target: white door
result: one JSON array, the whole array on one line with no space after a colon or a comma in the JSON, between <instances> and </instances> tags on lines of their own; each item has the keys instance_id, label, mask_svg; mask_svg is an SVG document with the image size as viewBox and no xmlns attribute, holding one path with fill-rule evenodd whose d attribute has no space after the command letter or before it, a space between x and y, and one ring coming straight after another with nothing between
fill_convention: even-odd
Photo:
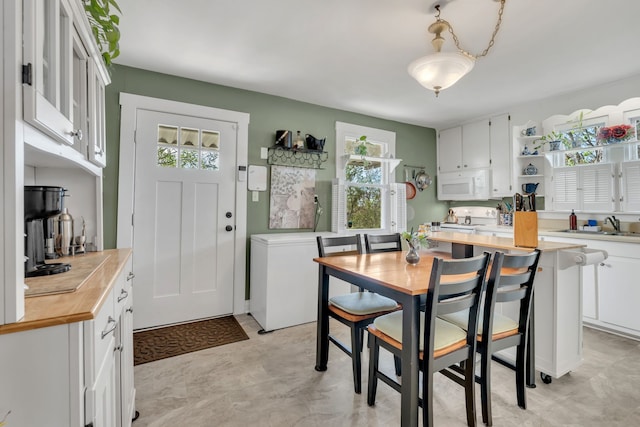
<instances>
[{"instance_id":1,"label":"white door","mask_svg":"<svg viewBox=\"0 0 640 427\"><path fill-rule=\"evenodd\" d=\"M136 273L136 309L133 328L138 329L233 313L235 201L235 181L237 126L233 123L183 115L138 110L135 143L135 176L133 236L134 249L133 268Z\"/></svg>"}]
</instances>

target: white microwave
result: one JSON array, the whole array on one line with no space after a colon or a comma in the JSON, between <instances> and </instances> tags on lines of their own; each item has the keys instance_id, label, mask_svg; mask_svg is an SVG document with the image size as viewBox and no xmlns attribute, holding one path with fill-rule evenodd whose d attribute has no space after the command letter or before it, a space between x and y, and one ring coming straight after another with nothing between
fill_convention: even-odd
<instances>
[{"instance_id":1,"label":"white microwave","mask_svg":"<svg viewBox=\"0 0 640 427\"><path fill-rule=\"evenodd\" d=\"M490 169L476 169L457 172L447 172L438 174L438 180L437 188L438 192L437 196L439 200L489 200L491 193L491 178Z\"/></svg>"}]
</instances>

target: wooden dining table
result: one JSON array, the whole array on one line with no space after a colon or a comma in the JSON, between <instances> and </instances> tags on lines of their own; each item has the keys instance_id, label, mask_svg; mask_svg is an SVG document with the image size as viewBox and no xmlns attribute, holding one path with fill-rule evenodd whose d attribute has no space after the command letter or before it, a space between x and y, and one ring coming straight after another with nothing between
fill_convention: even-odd
<instances>
[{"instance_id":1,"label":"wooden dining table","mask_svg":"<svg viewBox=\"0 0 640 427\"><path fill-rule=\"evenodd\" d=\"M422 252L420 262L414 265L407 263L405 259L406 252L397 252L323 257L314 259L319 265L318 308L316 361L315 370L324 372L327 368L329 345L329 317L328 313L329 293L329 277L333 276L359 287L393 299L403 306L402 328L402 347L401 426L418 426L419 369L419 336L420 326L419 322L420 296L426 294L428 287L434 258L451 259L451 255L443 252Z\"/></svg>"}]
</instances>

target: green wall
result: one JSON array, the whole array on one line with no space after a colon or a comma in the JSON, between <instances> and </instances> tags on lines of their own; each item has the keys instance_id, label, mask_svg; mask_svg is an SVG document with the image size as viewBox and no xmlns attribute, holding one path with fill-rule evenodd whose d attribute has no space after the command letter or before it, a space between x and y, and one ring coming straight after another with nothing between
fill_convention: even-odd
<instances>
[{"instance_id":1,"label":"green wall","mask_svg":"<svg viewBox=\"0 0 640 427\"><path fill-rule=\"evenodd\" d=\"M308 133L320 138L327 137L325 150L330 153L328 161L324 165L325 169L318 171L316 191L324 211L319 222L318 231L329 231L331 222L331 181L335 175L335 122L338 121L396 132L396 157L404 160L396 170L396 181L404 181L404 164L425 166L427 171L435 180L436 170L436 138L434 129L401 123L291 100L285 98L192 80L129 67L115 65L112 69L112 82L106 89L107 140L107 166L104 171L104 245L107 249L116 247L118 166L119 154L120 117L119 94L122 92L195 104L242 112L250 113L248 159L248 165L266 165L266 160L260 160L260 147L273 146L276 129L300 130L303 134ZM421 223L441 219L446 215L447 204L437 201L434 184L407 203L415 213L415 218L409 222L409 227L417 227ZM247 192L248 208L247 235L276 232L268 229L269 201L268 192L261 192L259 202L251 202L251 192ZM288 232L300 230L278 230L278 232Z\"/></svg>"}]
</instances>

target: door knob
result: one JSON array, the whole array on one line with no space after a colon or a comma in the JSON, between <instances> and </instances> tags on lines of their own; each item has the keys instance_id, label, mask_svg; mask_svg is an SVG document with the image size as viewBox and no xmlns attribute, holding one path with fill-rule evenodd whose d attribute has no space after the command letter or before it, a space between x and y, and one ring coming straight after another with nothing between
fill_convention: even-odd
<instances>
[{"instance_id":1,"label":"door knob","mask_svg":"<svg viewBox=\"0 0 640 427\"><path fill-rule=\"evenodd\" d=\"M233 229L234 228L230 225L227 225L225 228L226 231L231 232Z\"/></svg>"},{"instance_id":2,"label":"door knob","mask_svg":"<svg viewBox=\"0 0 640 427\"><path fill-rule=\"evenodd\" d=\"M225 216L227 217L225 218L230 218L232 217L232 213L230 212L226 212Z\"/></svg>"}]
</instances>

